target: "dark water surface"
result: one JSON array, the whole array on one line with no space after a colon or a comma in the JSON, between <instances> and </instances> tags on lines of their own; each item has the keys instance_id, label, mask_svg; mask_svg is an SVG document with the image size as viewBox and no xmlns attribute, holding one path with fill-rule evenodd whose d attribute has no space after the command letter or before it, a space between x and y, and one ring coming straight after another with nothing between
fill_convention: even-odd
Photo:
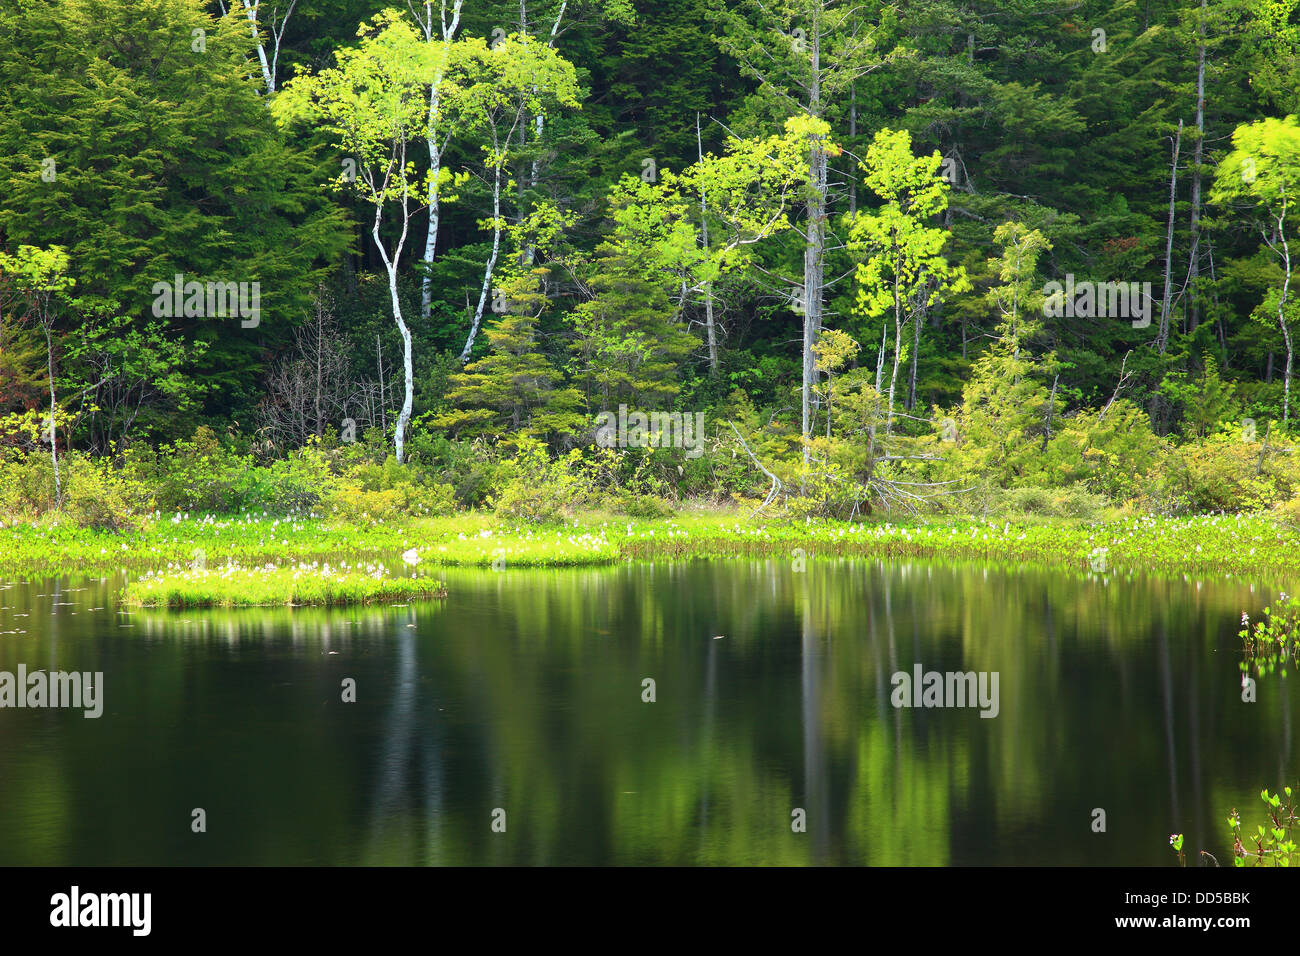
<instances>
[{"instance_id":1,"label":"dark water surface","mask_svg":"<svg viewBox=\"0 0 1300 956\"><path fill-rule=\"evenodd\" d=\"M119 613L120 577L0 582L0 670L103 671L104 715L87 720L80 710L0 709L0 864L1172 864L1171 831L1229 863L1226 816L1235 805L1250 828L1262 820L1258 791L1298 780L1293 677L1260 677L1257 703L1242 703L1238 630L1243 610L1254 619L1276 592L1240 582L1133 580L943 565L811 560L802 574L783 561L662 563L591 570L450 571L447 601L379 608ZM904 709L891 706L891 674L924 670L998 672L999 714L989 720L973 708ZM207 833L191 832L193 809L206 811ZM356 680L356 703L342 701L344 679ZM1106 833L1093 832L1094 808L1106 811ZM795 808L806 814L806 832L791 831ZM505 810L505 833L492 831L495 809ZM642 702L645 678L654 679L655 702Z\"/></svg>"}]
</instances>

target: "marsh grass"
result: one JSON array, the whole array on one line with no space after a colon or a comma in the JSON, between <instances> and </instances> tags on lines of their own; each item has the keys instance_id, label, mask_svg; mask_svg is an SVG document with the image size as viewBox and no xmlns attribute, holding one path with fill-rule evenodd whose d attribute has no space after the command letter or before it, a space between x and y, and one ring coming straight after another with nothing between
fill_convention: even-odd
<instances>
[{"instance_id":1,"label":"marsh grass","mask_svg":"<svg viewBox=\"0 0 1300 956\"><path fill-rule=\"evenodd\" d=\"M122 603L129 606L181 608L369 604L385 601L441 598L447 596L443 583L421 576L393 577L384 565L350 566L312 563L284 566L245 567L231 564L215 569L172 569L149 573L127 584L121 595Z\"/></svg>"},{"instance_id":2,"label":"marsh grass","mask_svg":"<svg viewBox=\"0 0 1300 956\"><path fill-rule=\"evenodd\" d=\"M617 544L608 537L603 528L596 531L575 533L572 529L515 528L502 531L482 528L477 534L460 534L416 549L420 559L441 565L479 567L556 567L601 565L616 562L621 558Z\"/></svg>"},{"instance_id":3,"label":"marsh grass","mask_svg":"<svg viewBox=\"0 0 1300 956\"><path fill-rule=\"evenodd\" d=\"M229 562L244 565L390 557L416 544L414 530L419 527L421 534L443 535L478 526L485 520L472 514L452 519L422 519L399 525L380 521L340 521L305 513L279 517L260 514L226 516L177 514L156 516L137 532L125 534L48 523L20 524L0 529L0 573L30 576L76 570L142 569L192 563L200 553L210 565Z\"/></svg>"},{"instance_id":4,"label":"marsh grass","mask_svg":"<svg viewBox=\"0 0 1300 956\"><path fill-rule=\"evenodd\" d=\"M122 534L74 528L26 525L0 529L0 573L24 575L187 565L201 552L209 565L262 566L269 563L389 559L412 548L429 564L474 567L553 567L608 564L623 560L686 559L863 557L883 559L947 559L1056 568L1075 573L1122 577L1136 574L1240 576L1284 582L1300 578L1300 530L1269 516L1216 515L1187 518L1134 517L1098 522L1065 519L1005 521L950 518L902 523L819 520L756 523L732 511L683 514L673 519L630 519L594 514L561 525L508 522L481 512L395 523L345 521L302 515L279 518L261 515L157 517L138 533Z\"/></svg>"}]
</instances>

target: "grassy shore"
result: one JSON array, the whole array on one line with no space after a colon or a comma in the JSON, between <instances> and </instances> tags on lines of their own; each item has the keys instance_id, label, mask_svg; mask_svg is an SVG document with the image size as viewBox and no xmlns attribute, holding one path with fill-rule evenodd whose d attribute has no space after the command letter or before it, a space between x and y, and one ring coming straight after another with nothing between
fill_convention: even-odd
<instances>
[{"instance_id":1,"label":"grassy shore","mask_svg":"<svg viewBox=\"0 0 1300 956\"><path fill-rule=\"evenodd\" d=\"M702 511L666 519L631 519L591 513L564 525L523 526L480 513L388 523L357 524L314 518L179 516L159 518L140 533L126 535L57 526L0 527L0 573L13 576L235 565L244 568L329 561L382 561L399 568L402 553L413 551L420 566L547 567L606 564L624 560L755 557L779 557L793 560L832 556L907 559L941 558L1013 565L1024 564L1110 574L1153 573L1300 579L1300 533L1291 525L1266 516L1136 517L1103 522L946 518L903 522L755 521L735 512Z\"/></svg>"}]
</instances>

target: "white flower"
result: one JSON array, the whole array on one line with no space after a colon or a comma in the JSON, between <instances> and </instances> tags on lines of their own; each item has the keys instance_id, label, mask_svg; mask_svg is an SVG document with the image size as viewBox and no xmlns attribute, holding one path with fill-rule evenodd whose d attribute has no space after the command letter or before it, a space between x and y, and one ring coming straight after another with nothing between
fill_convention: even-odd
<instances>
[{"instance_id":1,"label":"white flower","mask_svg":"<svg viewBox=\"0 0 1300 956\"><path fill-rule=\"evenodd\" d=\"M404 552L402 555L403 560L409 565L416 565L419 561L419 556L416 549L412 548Z\"/></svg>"}]
</instances>

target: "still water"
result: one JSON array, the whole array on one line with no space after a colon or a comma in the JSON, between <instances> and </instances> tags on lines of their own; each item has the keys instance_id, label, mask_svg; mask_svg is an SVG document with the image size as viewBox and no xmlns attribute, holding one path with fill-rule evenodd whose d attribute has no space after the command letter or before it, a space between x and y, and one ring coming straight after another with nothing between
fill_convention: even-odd
<instances>
[{"instance_id":1,"label":"still water","mask_svg":"<svg viewBox=\"0 0 1300 956\"><path fill-rule=\"evenodd\" d=\"M122 577L0 582L0 670L102 671L103 716L89 720L77 709L0 709L0 864L580 864L1167 865L1170 832L1230 863L1226 816L1237 806L1249 827L1260 821L1258 791L1298 780L1293 677L1260 677L1257 703L1242 703L1238 630L1243 610L1254 620L1276 591L1247 582L1102 578L1033 570L810 559L802 573L785 561L657 563L588 570L448 571L446 601L376 608L121 612L114 602ZM998 715L983 719L978 708L894 708L892 674L922 669L998 674ZM203 811L207 832L193 833L196 808ZM346 680L355 681L355 702L344 702Z\"/></svg>"}]
</instances>

